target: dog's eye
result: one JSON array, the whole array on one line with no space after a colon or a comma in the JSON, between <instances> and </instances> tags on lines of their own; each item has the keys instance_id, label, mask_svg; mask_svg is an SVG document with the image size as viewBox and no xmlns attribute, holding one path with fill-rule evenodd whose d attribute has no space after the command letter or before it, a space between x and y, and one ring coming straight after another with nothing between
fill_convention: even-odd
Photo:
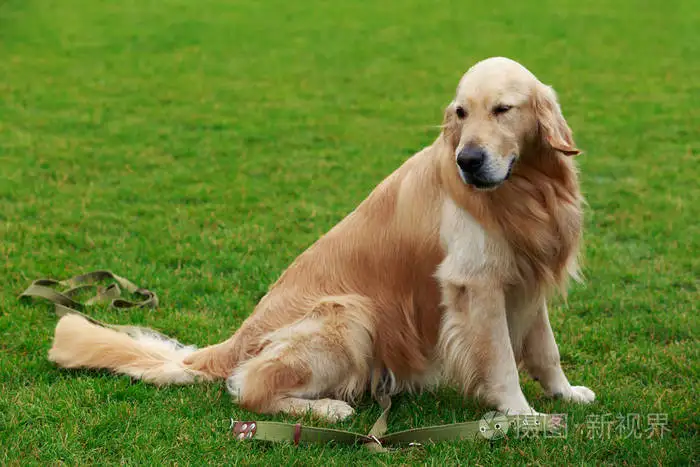
<instances>
[{"instance_id":1,"label":"dog's eye","mask_svg":"<svg viewBox=\"0 0 700 467\"><path fill-rule=\"evenodd\" d=\"M457 106L455 111L458 118L460 119L464 119L466 116L467 115L466 111L463 107L459 106Z\"/></svg>"},{"instance_id":2,"label":"dog's eye","mask_svg":"<svg viewBox=\"0 0 700 467\"><path fill-rule=\"evenodd\" d=\"M498 105L493 108L493 113L496 115L504 114L505 113L512 109L512 106L508 105L506 105L500 104L502 105Z\"/></svg>"}]
</instances>

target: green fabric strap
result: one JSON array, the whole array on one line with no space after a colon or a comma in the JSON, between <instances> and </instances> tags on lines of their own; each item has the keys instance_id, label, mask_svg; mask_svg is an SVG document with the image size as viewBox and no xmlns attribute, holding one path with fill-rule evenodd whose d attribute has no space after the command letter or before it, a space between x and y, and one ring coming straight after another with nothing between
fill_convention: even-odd
<instances>
[{"instance_id":1,"label":"green fabric strap","mask_svg":"<svg viewBox=\"0 0 700 467\"><path fill-rule=\"evenodd\" d=\"M131 334L141 328L130 326L117 326L108 324L95 319L81 312L88 306L99 304L109 304L112 308L121 309L139 307L157 307L158 301L157 295L153 292L139 287L130 281L107 270L100 270L76 276L66 280L38 279L20 294L20 298L33 297L43 298L55 304L55 313L60 317L70 313L80 315L91 322L101 326L118 330ZM77 302L74 297L87 290L95 290L95 295L84 303ZM141 297L141 301L131 301L121 298L122 290ZM111 284L104 286L96 284L106 280L113 280ZM60 292L55 289L59 287L64 287L67 289Z\"/></svg>"},{"instance_id":2,"label":"green fabric strap","mask_svg":"<svg viewBox=\"0 0 700 467\"><path fill-rule=\"evenodd\" d=\"M420 446L426 443L463 440L474 441L480 438L489 439L505 436L508 432L533 434L540 433L555 433L564 427L561 419L557 416L539 414L534 415L507 416L499 414L489 419L485 418L481 420L412 429L386 434L389 411L391 407L391 400L389 396L380 396L376 399L382 409L382 413L368 434L364 434L340 430L264 421L231 421L231 428L236 439L243 441L253 439L272 442L317 443L362 444L374 452L388 452L391 448Z\"/></svg>"}]
</instances>

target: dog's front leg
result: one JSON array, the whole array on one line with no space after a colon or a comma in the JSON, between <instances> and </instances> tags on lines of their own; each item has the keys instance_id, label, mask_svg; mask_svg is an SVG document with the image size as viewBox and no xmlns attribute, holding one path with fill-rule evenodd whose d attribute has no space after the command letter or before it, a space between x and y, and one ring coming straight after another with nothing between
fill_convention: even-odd
<instances>
[{"instance_id":1,"label":"dog's front leg","mask_svg":"<svg viewBox=\"0 0 700 467\"><path fill-rule=\"evenodd\" d=\"M457 384L467 393L477 396L500 411L513 414L533 412L520 387L518 371L510 339L505 306L505 296L501 287L495 283L463 284L443 282L443 302L446 309L440 334L439 347L446 375L449 379Z\"/></svg>"},{"instance_id":2,"label":"dog's front leg","mask_svg":"<svg viewBox=\"0 0 700 467\"><path fill-rule=\"evenodd\" d=\"M596 394L585 386L571 386L561 367L559 351L550 325L546 303L544 299L538 308L536 317L523 342L523 359L526 367L531 376L539 381L545 391L549 396L582 403L589 403L594 401Z\"/></svg>"}]
</instances>

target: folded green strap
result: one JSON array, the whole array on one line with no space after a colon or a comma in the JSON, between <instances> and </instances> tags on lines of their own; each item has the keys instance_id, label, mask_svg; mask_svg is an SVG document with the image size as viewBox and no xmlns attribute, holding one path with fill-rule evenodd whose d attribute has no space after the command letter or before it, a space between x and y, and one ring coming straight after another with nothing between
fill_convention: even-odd
<instances>
[{"instance_id":1,"label":"folded green strap","mask_svg":"<svg viewBox=\"0 0 700 467\"><path fill-rule=\"evenodd\" d=\"M55 304L55 313L60 316L70 313L80 315L95 324L129 333L140 328L128 326L113 326L90 317L81 312L87 306L98 304L109 304L112 308L157 307L158 303L157 295L153 292L139 287L128 280L107 270L100 270L76 276L66 280L42 279L36 280L24 291L20 294L20 298L27 297L34 297L43 298ZM73 297L89 289L94 290L96 294L84 303L77 302ZM130 301L120 297L123 290L142 297L141 301ZM101 286L96 283L110 279L114 282L106 286ZM56 288L60 286L68 288L60 293Z\"/></svg>"},{"instance_id":2,"label":"folded green strap","mask_svg":"<svg viewBox=\"0 0 700 467\"><path fill-rule=\"evenodd\" d=\"M382 412L370 430L366 437L369 438L369 442L365 442L365 446L369 449L376 452L383 452L387 451L383 444L379 439L388 431L388 417L392 404L390 396L386 395L375 395L375 399L382 409Z\"/></svg>"}]
</instances>

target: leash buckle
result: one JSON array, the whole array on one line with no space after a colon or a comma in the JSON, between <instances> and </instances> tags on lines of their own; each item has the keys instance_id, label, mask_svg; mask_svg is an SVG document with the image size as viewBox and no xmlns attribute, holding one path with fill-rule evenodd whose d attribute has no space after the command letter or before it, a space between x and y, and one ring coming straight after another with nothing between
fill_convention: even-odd
<instances>
[{"instance_id":1,"label":"leash buckle","mask_svg":"<svg viewBox=\"0 0 700 467\"><path fill-rule=\"evenodd\" d=\"M380 440L374 435L368 435L369 438L381 448L383 448L383 446Z\"/></svg>"},{"instance_id":2,"label":"leash buckle","mask_svg":"<svg viewBox=\"0 0 700 467\"><path fill-rule=\"evenodd\" d=\"M231 420L231 428L233 432L236 439L241 441L253 438L257 430L257 422L253 421L237 421Z\"/></svg>"}]
</instances>

